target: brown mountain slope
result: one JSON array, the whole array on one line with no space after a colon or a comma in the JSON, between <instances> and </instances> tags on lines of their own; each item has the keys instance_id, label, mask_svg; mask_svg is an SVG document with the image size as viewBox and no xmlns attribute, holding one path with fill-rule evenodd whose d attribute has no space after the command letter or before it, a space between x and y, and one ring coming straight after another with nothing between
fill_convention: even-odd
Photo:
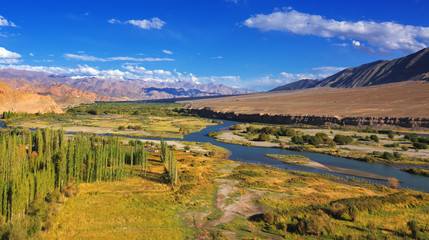
<instances>
[{"instance_id":1,"label":"brown mountain slope","mask_svg":"<svg viewBox=\"0 0 429 240\"><path fill-rule=\"evenodd\" d=\"M389 61L385 60L378 61L360 66L355 68L349 68L325 79L320 84L316 85L322 87L324 86L341 87L346 88L367 86L406 81L429 80L429 47L407 56Z\"/></svg>"},{"instance_id":2,"label":"brown mountain slope","mask_svg":"<svg viewBox=\"0 0 429 240\"><path fill-rule=\"evenodd\" d=\"M369 86L399 82L412 81L429 81L429 48L425 48L417 52L404 57L399 58L392 60L382 60L362 65L358 67L348 68L322 80L309 87L324 87L351 88ZM299 81L278 87L271 91L301 89L308 88L308 85L303 84Z\"/></svg>"},{"instance_id":3,"label":"brown mountain slope","mask_svg":"<svg viewBox=\"0 0 429 240\"><path fill-rule=\"evenodd\" d=\"M302 89L311 88L315 86L320 82L319 80L307 79L304 79L294 82L281 86L275 88L269 91L282 91L293 90Z\"/></svg>"},{"instance_id":4,"label":"brown mountain slope","mask_svg":"<svg viewBox=\"0 0 429 240\"><path fill-rule=\"evenodd\" d=\"M60 83L55 83L45 90L41 89L38 93L42 95L49 95L54 99L56 103L62 106L77 105L81 103L92 103L95 101L112 101L127 100L125 99L121 99L103 96L96 94L92 92L83 91L75 88L72 88L64 84Z\"/></svg>"},{"instance_id":5,"label":"brown mountain slope","mask_svg":"<svg viewBox=\"0 0 429 240\"><path fill-rule=\"evenodd\" d=\"M21 91L16 91L12 89L4 83L0 83L0 112L9 111L13 112L17 112L38 113L36 112L44 113L48 112L63 113L62 109L57 105L51 97L47 96L42 96L31 92Z\"/></svg>"},{"instance_id":6,"label":"brown mountain slope","mask_svg":"<svg viewBox=\"0 0 429 240\"><path fill-rule=\"evenodd\" d=\"M429 89L429 83L423 82L405 82L399 83L380 85L376 86L346 89L342 88L313 88L300 90L260 93L237 96L195 100L192 104L192 108L200 109L206 107L219 112L231 112L248 114L295 115L333 116L342 117L429 117L429 103L428 99Z\"/></svg>"},{"instance_id":7,"label":"brown mountain slope","mask_svg":"<svg viewBox=\"0 0 429 240\"><path fill-rule=\"evenodd\" d=\"M108 97L70 87L59 82L53 82L54 79L50 78L48 74L42 74L44 73L37 74L33 77L28 74L16 74L17 70L7 70L9 71L2 70L0 74L0 81L5 83L13 89L21 91L28 91L43 95L51 96L57 104L64 106L77 105L81 103L92 103L95 101L112 101L127 100L126 98L122 99ZM47 79L46 82L40 79ZM61 78L56 79L61 81Z\"/></svg>"}]
</instances>

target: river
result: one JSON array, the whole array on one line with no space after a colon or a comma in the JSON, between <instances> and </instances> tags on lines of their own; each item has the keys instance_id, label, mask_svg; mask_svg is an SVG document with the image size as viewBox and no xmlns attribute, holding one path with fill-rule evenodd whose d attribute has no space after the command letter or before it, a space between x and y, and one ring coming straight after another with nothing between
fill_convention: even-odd
<instances>
[{"instance_id":1,"label":"river","mask_svg":"<svg viewBox=\"0 0 429 240\"><path fill-rule=\"evenodd\" d=\"M208 142L231 151L230 159L236 161L259 164L263 164L281 168L286 168L294 170L319 173L328 174L336 176L359 179L375 183L387 185L386 181L377 180L351 176L324 171L307 167L293 165L284 163L265 156L267 154L302 155L314 161L324 165L352 169L373 173L388 177L393 177L401 181L400 187L429 192L429 178L421 176L410 174L392 166L386 164L376 163L370 163L339 157L332 156L324 154L304 152L297 152L288 150L284 150L280 148L250 147L219 142L216 141L212 138L207 136L207 133L213 131L221 131L227 129L231 126L241 122L222 120L223 124L208 126L203 130L186 135L183 139L164 139L168 141L179 141ZM0 120L0 127L5 128L2 122ZM135 137L129 137L127 138L140 139ZM141 138L150 140L152 138Z\"/></svg>"},{"instance_id":2,"label":"river","mask_svg":"<svg viewBox=\"0 0 429 240\"><path fill-rule=\"evenodd\" d=\"M403 187L422 191L429 192L429 178L417 175L413 175L386 164L376 163L370 163L339 157L324 154L304 152L297 152L288 150L284 150L280 148L250 147L219 142L216 141L212 138L207 136L207 133L213 131L221 131L227 129L231 126L241 122L222 120L223 124L208 126L199 132L192 133L185 136L182 140L172 139L165 140L181 141L208 142L221 147L228 149L231 153L230 159L236 161L268 165L281 168L285 168L302 171L321 173L344 177L351 177L351 176L333 173L306 167L293 165L284 163L265 156L265 154L283 154L287 155L291 154L298 155L302 155L312 160L325 165L352 169L369 172L389 177L393 177L401 181L400 186ZM352 178L360 179L372 182L387 185L386 181L375 180L357 177Z\"/></svg>"}]
</instances>

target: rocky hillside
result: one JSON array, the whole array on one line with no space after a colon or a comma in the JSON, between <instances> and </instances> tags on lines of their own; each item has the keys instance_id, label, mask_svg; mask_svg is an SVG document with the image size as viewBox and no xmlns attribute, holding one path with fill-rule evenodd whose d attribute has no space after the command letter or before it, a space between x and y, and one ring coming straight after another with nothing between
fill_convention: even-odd
<instances>
[{"instance_id":1,"label":"rocky hillside","mask_svg":"<svg viewBox=\"0 0 429 240\"><path fill-rule=\"evenodd\" d=\"M293 90L302 89L311 88L315 86L320 82L319 80L307 79L304 79L297 81L289 84L277 87L269 91L282 91Z\"/></svg>"},{"instance_id":2,"label":"rocky hillside","mask_svg":"<svg viewBox=\"0 0 429 240\"><path fill-rule=\"evenodd\" d=\"M62 109L58 106L50 96L42 96L31 92L23 91L16 91L12 89L6 84L0 82L0 112L9 111L13 112L17 112L38 113L36 112L44 113L48 112L63 113Z\"/></svg>"},{"instance_id":3,"label":"rocky hillside","mask_svg":"<svg viewBox=\"0 0 429 240\"><path fill-rule=\"evenodd\" d=\"M41 91L37 92L42 95L49 95L54 99L57 104L64 106L74 105L78 105L82 103L91 103L95 101L113 101L126 100L125 98L121 99L117 98L108 97L96 94L92 92L83 91L75 88L72 88L64 84L60 83L55 83L47 88L46 91L41 90Z\"/></svg>"},{"instance_id":4,"label":"rocky hillside","mask_svg":"<svg viewBox=\"0 0 429 240\"><path fill-rule=\"evenodd\" d=\"M429 48L425 48L420 51L404 57L391 60L382 60L366 64L353 68L348 68L320 81L312 87L328 87L351 88L378 85L398 82L413 81L429 81ZM286 90L290 90L308 88L308 85L303 84L299 81L294 83L288 84L274 89L271 91Z\"/></svg>"}]
</instances>

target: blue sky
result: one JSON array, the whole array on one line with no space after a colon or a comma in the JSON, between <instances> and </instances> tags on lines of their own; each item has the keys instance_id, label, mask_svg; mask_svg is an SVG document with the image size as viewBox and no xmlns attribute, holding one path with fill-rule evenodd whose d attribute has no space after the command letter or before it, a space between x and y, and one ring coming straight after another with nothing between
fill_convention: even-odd
<instances>
[{"instance_id":1,"label":"blue sky","mask_svg":"<svg viewBox=\"0 0 429 240\"><path fill-rule=\"evenodd\" d=\"M412 53L429 45L429 0L387 1L383 0L369 1L263 0L225 0L173 1L169 0L147 1L83 1L77 0L25 1L16 0L3 2L0 8L0 67L52 72L76 77L81 76L168 81L186 80L205 83L210 82L262 91L303 78L323 78L345 67L351 67L381 59L392 59Z\"/></svg>"}]
</instances>

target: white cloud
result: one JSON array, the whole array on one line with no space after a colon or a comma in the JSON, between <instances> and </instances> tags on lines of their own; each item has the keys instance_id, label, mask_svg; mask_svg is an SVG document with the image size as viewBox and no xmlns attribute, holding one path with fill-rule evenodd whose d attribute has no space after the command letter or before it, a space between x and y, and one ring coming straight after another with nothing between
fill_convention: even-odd
<instances>
[{"instance_id":1,"label":"white cloud","mask_svg":"<svg viewBox=\"0 0 429 240\"><path fill-rule=\"evenodd\" d=\"M336 73L345 69L345 67L336 67L328 66L324 66L322 67L316 67L312 69L318 71L319 71L326 74L330 74L331 75Z\"/></svg>"},{"instance_id":2,"label":"white cloud","mask_svg":"<svg viewBox=\"0 0 429 240\"><path fill-rule=\"evenodd\" d=\"M106 61L105 59L92 56L84 55L68 54L69 53L65 54L64 53L64 57L69 58L67 59L72 59L86 61L104 61L102 62Z\"/></svg>"},{"instance_id":3,"label":"white cloud","mask_svg":"<svg viewBox=\"0 0 429 240\"><path fill-rule=\"evenodd\" d=\"M211 57L211 59L223 59L223 57L221 56L217 56L215 57Z\"/></svg>"},{"instance_id":4,"label":"white cloud","mask_svg":"<svg viewBox=\"0 0 429 240\"><path fill-rule=\"evenodd\" d=\"M42 59L40 60L34 60L34 62L43 62L48 63L49 62L53 62L53 60L51 59Z\"/></svg>"},{"instance_id":5,"label":"white cloud","mask_svg":"<svg viewBox=\"0 0 429 240\"><path fill-rule=\"evenodd\" d=\"M20 62L19 58L21 58L21 55L17 53L9 51L2 47L0 47L0 63L9 64L11 64Z\"/></svg>"},{"instance_id":6,"label":"white cloud","mask_svg":"<svg viewBox=\"0 0 429 240\"><path fill-rule=\"evenodd\" d=\"M163 52L163 53L171 55L173 54L173 52L165 49L161 51Z\"/></svg>"},{"instance_id":7,"label":"white cloud","mask_svg":"<svg viewBox=\"0 0 429 240\"><path fill-rule=\"evenodd\" d=\"M5 27L16 27L16 25L12 22L6 19L2 16L0 14L0 26Z\"/></svg>"},{"instance_id":8,"label":"white cloud","mask_svg":"<svg viewBox=\"0 0 429 240\"><path fill-rule=\"evenodd\" d=\"M244 21L244 25L264 31L283 31L301 35L313 35L328 38L350 39L355 47L360 47L363 41L373 47L379 48L380 51L395 50L408 51L415 51L426 47L426 43L429 43L429 27L425 27L409 25L404 25L392 22L356 21L358 22L348 21L339 21L332 19L327 19L319 15L313 15L299 12L295 10L285 10L272 13L267 15L261 14L253 16Z\"/></svg>"},{"instance_id":9,"label":"white cloud","mask_svg":"<svg viewBox=\"0 0 429 240\"><path fill-rule=\"evenodd\" d=\"M33 53L29 53L29 56L34 57L34 54Z\"/></svg>"},{"instance_id":10,"label":"white cloud","mask_svg":"<svg viewBox=\"0 0 429 240\"><path fill-rule=\"evenodd\" d=\"M119 23L120 23L122 22L116 19L112 18L113 19L109 19L108 22L112 24Z\"/></svg>"},{"instance_id":11,"label":"white cloud","mask_svg":"<svg viewBox=\"0 0 429 240\"><path fill-rule=\"evenodd\" d=\"M161 29L166 23L160 19L155 17L149 20L144 19L142 20L130 20L125 23L128 23L143 29Z\"/></svg>"},{"instance_id":12,"label":"white cloud","mask_svg":"<svg viewBox=\"0 0 429 240\"><path fill-rule=\"evenodd\" d=\"M148 20L147 19L139 20L135 20L121 21L113 18L107 21L110 23L113 24L130 24L146 30L153 29L160 29L167 23L162 20L156 17L155 17Z\"/></svg>"},{"instance_id":13,"label":"white cloud","mask_svg":"<svg viewBox=\"0 0 429 240\"><path fill-rule=\"evenodd\" d=\"M336 43L332 45L343 47L346 47L350 45L347 43Z\"/></svg>"},{"instance_id":14,"label":"white cloud","mask_svg":"<svg viewBox=\"0 0 429 240\"><path fill-rule=\"evenodd\" d=\"M127 61L146 62L150 62L169 61L173 61L176 59L168 58L155 58L149 57L145 58L125 57L115 57L103 58L87 55L81 55L65 53L64 56L65 58L70 59L85 61L98 61L102 62L113 61Z\"/></svg>"},{"instance_id":15,"label":"white cloud","mask_svg":"<svg viewBox=\"0 0 429 240\"><path fill-rule=\"evenodd\" d=\"M132 63L127 63L122 65L122 69L111 69L101 70L97 67L93 67L88 65L78 65L74 68L70 67L52 67L42 66L20 65L15 65L8 63L4 64L0 64L0 70L10 68L21 70L44 72L54 74L65 75L73 78L90 77L95 77L105 79L134 80L168 82L186 81L195 83L199 83L206 78L200 78L191 73L186 74L175 71L173 73L169 71L161 69L150 70Z\"/></svg>"},{"instance_id":16,"label":"white cloud","mask_svg":"<svg viewBox=\"0 0 429 240\"><path fill-rule=\"evenodd\" d=\"M316 67L311 69L312 71L301 73L294 73L282 72L277 75L267 75L257 78L246 81L242 81L241 84L236 84L244 88L252 89L265 90L269 90L274 88L280 86L297 81L304 79L323 79L345 69L344 67L322 66L320 67Z\"/></svg>"}]
</instances>

